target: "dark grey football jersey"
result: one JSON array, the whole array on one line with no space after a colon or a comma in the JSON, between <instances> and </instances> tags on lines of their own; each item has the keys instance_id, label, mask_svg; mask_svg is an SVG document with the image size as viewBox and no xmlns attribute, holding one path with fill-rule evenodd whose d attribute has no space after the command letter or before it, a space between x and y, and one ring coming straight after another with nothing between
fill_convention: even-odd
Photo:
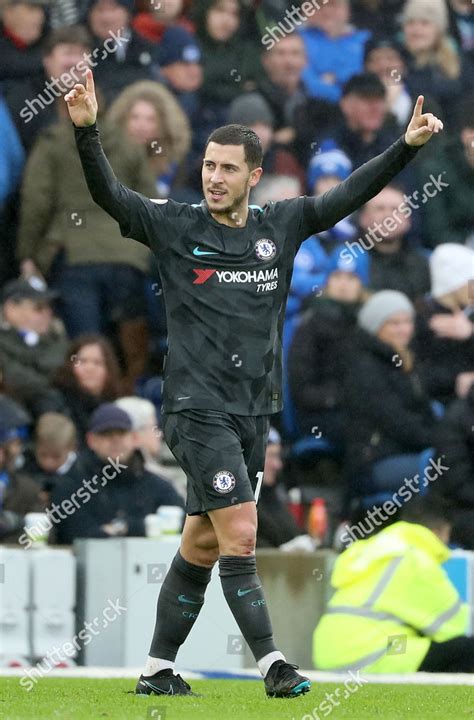
<instances>
[{"instance_id":1,"label":"dark grey football jersey","mask_svg":"<svg viewBox=\"0 0 474 720\"><path fill-rule=\"evenodd\" d=\"M319 198L304 197L267 204L263 209L250 206L246 227L231 228L216 221L210 214L204 201L199 205L190 205L169 200L152 200L126 188L116 178L104 155L96 126L74 130L86 179L93 198L119 222L122 234L148 245L156 257L162 282L168 325L168 351L165 363L162 411L173 412L188 408L213 409L240 415L268 415L282 409L282 328L294 257L302 241L312 234L332 226L377 193L417 152L400 139L381 155L362 166L346 181Z\"/></svg>"}]
</instances>

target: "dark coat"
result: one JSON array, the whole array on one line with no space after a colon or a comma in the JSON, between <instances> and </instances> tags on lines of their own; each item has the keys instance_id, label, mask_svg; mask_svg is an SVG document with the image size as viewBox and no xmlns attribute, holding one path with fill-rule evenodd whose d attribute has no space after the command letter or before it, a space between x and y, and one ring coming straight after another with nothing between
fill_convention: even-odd
<instances>
[{"instance_id":1,"label":"dark coat","mask_svg":"<svg viewBox=\"0 0 474 720\"><path fill-rule=\"evenodd\" d=\"M101 527L115 519L124 520L128 525L128 536L145 536L144 517L155 512L160 505L173 505L183 507L183 500L168 481L145 470L142 457L137 452L125 463L128 467L108 471L109 477L115 472L115 477L105 481L103 470L108 463L100 458L88 448L79 457L69 473L56 487L52 495L52 501L61 507L63 517L67 511L63 501L70 501L74 493L77 504L72 513L62 518L58 513L60 520L56 526L56 541L60 544L71 544L76 538L105 538L109 536ZM92 492L83 484L83 480L92 480L96 475L97 483L91 483Z\"/></svg>"},{"instance_id":2,"label":"dark coat","mask_svg":"<svg viewBox=\"0 0 474 720\"><path fill-rule=\"evenodd\" d=\"M369 288L375 292L387 289L396 290L405 294L413 301L420 299L430 290L430 275L428 258L419 252L409 247L404 243L400 251L392 254L386 254L377 251L377 243L370 254L370 271Z\"/></svg>"},{"instance_id":3,"label":"dark coat","mask_svg":"<svg viewBox=\"0 0 474 720\"><path fill-rule=\"evenodd\" d=\"M419 363L419 370L428 393L431 397L444 403L448 403L455 398L455 382L458 374L464 372L472 372L474 368L474 333L469 339L460 340L439 337L430 329L429 322L433 315L451 313L448 309L438 303L434 298L429 297L418 304L416 331L414 341L414 347Z\"/></svg>"},{"instance_id":4,"label":"dark coat","mask_svg":"<svg viewBox=\"0 0 474 720\"><path fill-rule=\"evenodd\" d=\"M24 517L27 513L34 512L41 512L45 510L44 496L42 496L40 486L31 478L19 471L10 474L10 479L8 484L3 502L3 509L0 510L0 543L16 543L23 532L24 522Z\"/></svg>"},{"instance_id":5,"label":"dark coat","mask_svg":"<svg viewBox=\"0 0 474 720\"><path fill-rule=\"evenodd\" d=\"M438 482L436 488L458 507L474 512L474 386L472 386L467 398L455 400L449 407L441 422L438 433L437 448L437 455L442 457L449 469ZM471 529L474 541L474 524Z\"/></svg>"},{"instance_id":6,"label":"dark coat","mask_svg":"<svg viewBox=\"0 0 474 720\"><path fill-rule=\"evenodd\" d=\"M282 498L280 497L278 485L267 485L263 484L261 490L258 506L258 516L257 547L277 547L291 540L302 533Z\"/></svg>"},{"instance_id":7,"label":"dark coat","mask_svg":"<svg viewBox=\"0 0 474 720\"><path fill-rule=\"evenodd\" d=\"M352 470L360 470L376 461L395 455L420 452L433 445L435 422L429 401L417 371L405 372L393 348L360 329L350 355L345 385L346 406L348 417L347 459Z\"/></svg>"}]
</instances>

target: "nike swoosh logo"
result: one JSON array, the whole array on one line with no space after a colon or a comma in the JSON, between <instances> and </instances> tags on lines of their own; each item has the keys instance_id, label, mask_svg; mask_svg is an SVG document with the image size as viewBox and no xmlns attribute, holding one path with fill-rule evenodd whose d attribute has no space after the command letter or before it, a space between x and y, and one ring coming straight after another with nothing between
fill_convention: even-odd
<instances>
[{"instance_id":1,"label":"nike swoosh logo","mask_svg":"<svg viewBox=\"0 0 474 720\"><path fill-rule=\"evenodd\" d=\"M196 601L186 598L187 597L183 595L179 595L178 597L178 601L182 603L186 603L199 605L203 604L203 601Z\"/></svg>"},{"instance_id":2,"label":"nike swoosh logo","mask_svg":"<svg viewBox=\"0 0 474 720\"><path fill-rule=\"evenodd\" d=\"M237 592L238 597L240 597L244 596L252 591L260 589L263 586L260 586L256 587L242 590L239 588Z\"/></svg>"},{"instance_id":3,"label":"nike swoosh logo","mask_svg":"<svg viewBox=\"0 0 474 720\"><path fill-rule=\"evenodd\" d=\"M197 256L215 254L219 254L218 252L206 251L201 251L197 245L193 250L193 254Z\"/></svg>"},{"instance_id":4,"label":"nike swoosh logo","mask_svg":"<svg viewBox=\"0 0 474 720\"><path fill-rule=\"evenodd\" d=\"M143 683L157 694L162 694L173 695L174 691L172 686L170 683L169 689L165 690L161 688L155 686L151 683L145 680L144 679Z\"/></svg>"}]
</instances>

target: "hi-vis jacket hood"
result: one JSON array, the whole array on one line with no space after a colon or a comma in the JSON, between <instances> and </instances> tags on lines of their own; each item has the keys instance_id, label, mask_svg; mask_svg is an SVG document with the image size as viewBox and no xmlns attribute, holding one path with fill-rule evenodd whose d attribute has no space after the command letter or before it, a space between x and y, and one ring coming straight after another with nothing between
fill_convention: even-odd
<instances>
[{"instance_id":1,"label":"hi-vis jacket hood","mask_svg":"<svg viewBox=\"0 0 474 720\"><path fill-rule=\"evenodd\" d=\"M388 560L404 555L411 549L415 549L421 553L426 553L429 559L440 564L444 563L450 556L450 552L447 546L430 530L424 526L400 521L386 528L379 533L365 540L358 540L339 556L335 564L331 581L332 586L337 589L349 586L354 582L360 583L365 577L371 577L385 567Z\"/></svg>"}]
</instances>

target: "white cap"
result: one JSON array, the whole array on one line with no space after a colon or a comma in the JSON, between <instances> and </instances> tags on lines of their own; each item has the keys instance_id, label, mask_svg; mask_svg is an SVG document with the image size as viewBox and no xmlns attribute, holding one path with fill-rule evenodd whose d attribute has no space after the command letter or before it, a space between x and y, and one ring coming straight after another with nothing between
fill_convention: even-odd
<instances>
[{"instance_id":1,"label":"white cap","mask_svg":"<svg viewBox=\"0 0 474 720\"><path fill-rule=\"evenodd\" d=\"M445 243L436 247L430 258L431 286L431 290L433 297L437 298L460 289L474 278L474 251L466 246L456 243Z\"/></svg>"}]
</instances>

